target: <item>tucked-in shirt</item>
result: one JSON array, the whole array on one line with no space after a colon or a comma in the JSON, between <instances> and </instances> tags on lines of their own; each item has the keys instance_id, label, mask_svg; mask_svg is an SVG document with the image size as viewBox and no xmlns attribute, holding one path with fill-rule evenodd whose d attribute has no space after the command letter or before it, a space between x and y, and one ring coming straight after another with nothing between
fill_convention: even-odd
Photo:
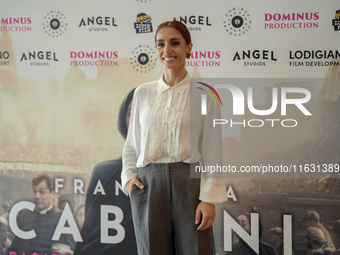
<instances>
[{"instance_id":1,"label":"tucked-in shirt","mask_svg":"<svg viewBox=\"0 0 340 255\"><path fill-rule=\"evenodd\" d=\"M213 124L213 119L220 118L220 108L209 101L207 115L201 115L201 91L193 87L195 93L190 93L190 77L188 73L185 78L177 84L171 87L165 83L162 76L159 80L141 85L135 91L132 104L129 129L123 153L122 185L127 193L126 184L131 178L137 177L139 167L143 167L151 163L162 163L181 162L190 163L201 162L203 166L211 166L222 165L222 137L215 134L212 137L212 131L221 134L221 127L212 128ZM217 203L226 201L226 193L224 181L220 179L206 178L202 175L201 181L200 200L206 202L213 203ZM190 112L190 107L196 110Z\"/></svg>"}]
</instances>

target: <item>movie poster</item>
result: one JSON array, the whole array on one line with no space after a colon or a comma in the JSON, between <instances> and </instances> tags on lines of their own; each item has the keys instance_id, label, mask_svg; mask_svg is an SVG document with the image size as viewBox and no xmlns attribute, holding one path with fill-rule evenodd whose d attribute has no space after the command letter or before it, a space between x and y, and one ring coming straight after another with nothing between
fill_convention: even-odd
<instances>
[{"instance_id":1,"label":"movie poster","mask_svg":"<svg viewBox=\"0 0 340 255\"><path fill-rule=\"evenodd\" d=\"M206 100L215 102L213 106L221 108L221 118L212 120L212 125L222 128L223 165L197 169L211 178L223 178L228 202L216 205L216 218L213 228L216 255L236 254L230 250L242 241L256 252L265 244L280 250L278 254L304 254L311 249L306 242L308 233L321 242L319 249L324 252L338 250L333 224L340 219L339 160L339 142L340 48L340 6L338 1L279 1L274 4L267 1L170 1L160 0L68 1L48 2L39 0L31 2L18 0L2 3L0 14L0 125L0 253L12 255L53 254L77 254L77 245L89 254L110 254L113 248L117 254L137 254L131 217L129 199L123 191L120 178L122 149L124 145L124 136L119 131L119 113L129 92L141 84L159 79L163 71L156 54L154 35L158 25L164 21L175 19L185 24L191 33L193 44L191 56L185 63L194 89L200 88L205 90L197 109L203 116ZM238 217L250 214L252 234L247 234L238 224ZM92 246L82 233L96 230L97 246ZM314 218L321 233L306 229ZM98 205L95 212L85 208L85 200ZM88 230L82 229L85 218L94 220ZM261 223L261 235L255 235L260 227L258 219ZM53 176L50 183L45 176Z\"/></svg>"}]
</instances>

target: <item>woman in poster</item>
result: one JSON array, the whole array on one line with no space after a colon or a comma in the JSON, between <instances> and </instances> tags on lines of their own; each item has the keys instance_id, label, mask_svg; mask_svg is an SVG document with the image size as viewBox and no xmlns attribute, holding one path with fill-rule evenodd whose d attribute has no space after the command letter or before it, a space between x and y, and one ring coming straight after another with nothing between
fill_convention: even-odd
<instances>
[{"instance_id":1,"label":"woman in poster","mask_svg":"<svg viewBox=\"0 0 340 255\"><path fill-rule=\"evenodd\" d=\"M257 254L243 239L239 238L237 238L236 242L233 244L232 251L227 253L229 255L255 255ZM237 221L242 228L249 234L251 235L251 220L250 213L245 212L247 213L242 213L237 217ZM269 245L261 241L259 243L259 254L264 255L278 255L275 249ZM262 229L263 229L261 221L259 219L259 238L261 238L262 234Z\"/></svg>"},{"instance_id":2,"label":"woman in poster","mask_svg":"<svg viewBox=\"0 0 340 255\"><path fill-rule=\"evenodd\" d=\"M213 246L212 227L215 217L215 208L214 203L226 201L225 185L219 180L201 178L190 178L190 167L196 167L200 162L208 165L217 163L222 164L221 137L212 139L207 127L213 116L193 118L190 112L190 77L185 68L185 59L189 58L193 46L190 34L186 26L182 23L174 20L165 22L159 25L155 34L155 40L158 58L165 71L159 80L141 85L136 90L132 106L129 131L123 153L122 185L130 195L132 212L139 255L177 254L181 255L196 254L209 255L213 254Z\"/></svg>"},{"instance_id":3,"label":"woman in poster","mask_svg":"<svg viewBox=\"0 0 340 255\"><path fill-rule=\"evenodd\" d=\"M0 255L1 255L5 254L6 250L11 244L11 242L8 237L8 221L4 217L0 216Z\"/></svg>"},{"instance_id":4,"label":"woman in poster","mask_svg":"<svg viewBox=\"0 0 340 255\"><path fill-rule=\"evenodd\" d=\"M129 198L122 192L117 196L115 191L117 182L121 183L120 178L122 167L122 159L118 157L118 159L101 162L95 165L92 174L86 195L85 208L85 221L80 232L84 241L77 243L74 255L109 255L113 254L122 255L137 255L137 250L135 236L132 222L131 209ZM101 241L101 205L114 205L120 208L124 216L121 225L124 229L124 238L121 242L113 244L103 243ZM134 92L134 88L126 97L122 103L118 115L118 129L123 138L126 138L129 124L131 105ZM99 180L106 194L99 192L94 195L93 193L95 190ZM118 235L116 229L109 229L109 235L112 236Z\"/></svg>"}]
</instances>

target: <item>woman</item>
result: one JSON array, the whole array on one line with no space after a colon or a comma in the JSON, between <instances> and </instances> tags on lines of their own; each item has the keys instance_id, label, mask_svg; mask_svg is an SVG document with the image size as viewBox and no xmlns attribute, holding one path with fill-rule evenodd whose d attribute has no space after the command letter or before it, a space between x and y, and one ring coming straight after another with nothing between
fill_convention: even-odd
<instances>
[{"instance_id":1,"label":"woman","mask_svg":"<svg viewBox=\"0 0 340 255\"><path fill-rule=\"evenodd\" d=\"M85 218L85 204L80 204L82 205L79 205L75 211L74 216L75 214L75 218L77 225L79 228L81 230L84 224Z\"/></svg>"},{"instance_id":2,"label":"woman","mask_svg":"<svg viewBox=\"0 0 340 255\"><path fill-rule=\"evenodd\" d=\"M161 78L157 81L141 85L136 90L133 102L128 136L124 147L123 158L122 186L130 196L133 219L139 255L168 254L176 254L180 255L197 254L209 255L213 254L212 226L215 218L215 207L213 203L224 201L226 197L224 184L219 181L208 179L190 178L190 167L196 166L201 162L208 164L222 163L221 139L210 140L206 126L214 115L203 117L199 115L192 118L189 92L190 88L190 77L185 68L185 59L190 57L192 45L190 33L184 24L175 20L162 23L157 29L155 39L158 59L164 67L164 72ZM209 151L201 145L205 144L211 144L215 143L216 147L210 146ZM192 102L200 102L200 99Z\"/></svg>"},{"instance_id":3,"label":"woman","mask_svg":"<svg viewBox=\"0 0 340 255\"><path fill-rule=\"evenodd\" d=\"M101 162L95 165L92 174L86 195L85 208L85 220L81 232L83 242L77 243L74 254L79 255L109 255L113 254L122 255L137 255L137 250L135 236L133 228L130 202L128 197L123 193L116 194L117 182L121 184L120 176L122 168L122 158ZM124 229L124 238L121 242L113 244L107 243L101 241L101 205L106 205L119 207L123 214L123 220L119 223ZM126 139L130 118L131 104L134 93L134 88L126 97L121 105L118 116L118 129L123 138ZM102 190L106 193L99 192L93 194L97 186L99 180L102 185ZM117 231L111 227L108 231L110 236L117 236ZM109 214L110 220L114 220L113 215Z\"/></svg>"},{"instance_id":4,"label":"woman","mask_svg":"<svg viewBox=\"0 0 340 255\"><path fill-rule=\"evenodd\" d=\"M60 211L63 211L65 207L66 203L68 203L72 213L73 213L75 205L75 201L73 195L71 194L63 194L59 196L58 201L58 207Z\"/></svg>"},{"instance_id":5,"label":"woman","mask_svg":"<svg viewBox=\"0 0 340 255\"><path fill-rule=\"evenodd\" d=\"M237 239L239 240L235 243L234 243L232 248L232 252L227 253L227 254L232 255L256 255L257 253L242 239ZM248 213L243 213L238 216L237 221L242 228L249 234L251 234L251 227L250 214ZM277 255L277 253L275 249L267 244L261 241L259 243L259 254L262 255ZM259 222L259 238L261 238L262 234L262 229L263 229L260 219Z\"/></svg>"},{"instance_id":6,"label":"woman","mask_svg":"<svg viewBox=\"0 0 340 255\"><path fill-rule=\"evenodd\" d=\"M5 254L7 248L11 245L11 241L8 238L8 222L6 218L2 217L0 217L0 253L1 255Z\"/></svg>"}]
</instances>

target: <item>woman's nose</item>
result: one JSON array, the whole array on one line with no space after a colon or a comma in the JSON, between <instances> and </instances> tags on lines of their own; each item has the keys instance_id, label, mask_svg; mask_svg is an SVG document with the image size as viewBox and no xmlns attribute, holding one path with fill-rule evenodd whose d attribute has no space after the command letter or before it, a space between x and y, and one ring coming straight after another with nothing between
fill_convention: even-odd
<instances>
[{"instance_id":1,"label":"woman's nose","mask_svg":"<svg viewBox=\"0 0 340 255\"><path fill-rule=\"evenodd\" d=\"M172 51L171 47L170 46L172 45L168 44L165 44L164 51L167 53Z\"/></svg>"}]
</instances>

